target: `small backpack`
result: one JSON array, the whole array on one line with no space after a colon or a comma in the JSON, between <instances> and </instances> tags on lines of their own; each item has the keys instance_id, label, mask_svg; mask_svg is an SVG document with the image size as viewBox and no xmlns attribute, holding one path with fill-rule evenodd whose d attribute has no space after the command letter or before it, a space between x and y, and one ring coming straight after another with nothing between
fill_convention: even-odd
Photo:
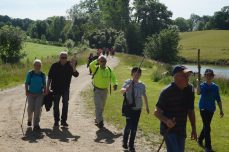
<instances>
[{"instance_id":1,"label":"small backpack","mask_svg":"<svg viewBox=\"0 0 229 152\"><path fill-rule=\"evenodd\" d=\"M30 74L29 83L28 82L29 86L31 84L31 80L34 74L35 74L34 70L32 70L28 73ZM43 85L45 85L45 75L42 71L39 75L42 79L43 81Z\"/></svg>"}]
</instances>

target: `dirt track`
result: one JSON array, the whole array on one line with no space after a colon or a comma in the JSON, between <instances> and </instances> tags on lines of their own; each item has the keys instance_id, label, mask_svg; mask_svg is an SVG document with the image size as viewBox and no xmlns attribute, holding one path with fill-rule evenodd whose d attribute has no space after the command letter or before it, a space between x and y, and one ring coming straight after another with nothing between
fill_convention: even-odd
<instances>
[{"instance_id":1,"label":"dirt track","mask_svg":"<svg viewBox=\"0 0 229 152\"><path fill-rule=\"evenodd\" d=\"M44 108L42 113L40 125L41 125L41 133L33 132L27 128L26 124L27 120L27 114L26 112L23 128L26 135L23 137L20 125L25 101L24 89L23 84L14 88L8 89L0 92L0 105L1 109L0 116L0 151L3 152L93 152L119 152L123 151L121 147L122 134L121 130L117 131L112 125L105 124L108 129L101 131L94 125L94 116L90 114L94 112L87 112L85 106L85 101L82 100L80 96L80 92L91 84L91 76L89 75L85 65L77 68L80 73L80 77L72 79L70 95L68 118L69 129L57 128L53 128L53 118L52 109L50 112L46 112ZM142 152L153 151L142 144L142 140L137 139L137 146L136 150ZM108 63L110 67L115 67L119 62L117 58L109 58Z\"/></svg>"}]
</instances>

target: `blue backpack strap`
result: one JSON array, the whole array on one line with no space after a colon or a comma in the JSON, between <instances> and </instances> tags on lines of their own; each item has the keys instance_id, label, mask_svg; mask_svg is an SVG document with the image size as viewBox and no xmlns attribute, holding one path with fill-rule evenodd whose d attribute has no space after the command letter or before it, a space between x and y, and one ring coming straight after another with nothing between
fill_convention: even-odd
<instances>
[{"instance_id":1,"label":"blue backpack strap","mask_svg":"<svg viewBox=\"0 0 229 152\"><path fill-rule=\"evenodd\" d=\"M29 86L31 84L31 80L35 72L33 71L35 70L31 70L29 73L30 77L29 78L29 84L28 82ZM45 74L42 72L38 75L42 78L43 84L44 86L45 84L45 80L46 82L45 78Z\"/></svg>"},{"instance_id":2,"label":"blue backpack strap","mask_svg":"<svg viewBox=\"0 0 229 152\"><path fill-rule=\"evenodd\" d=\"M31 84L31 80L34 73L34 70L31 70L29 73L29 77L30 75L28 84L30 85Z\"/></svg>"}]
</instances>

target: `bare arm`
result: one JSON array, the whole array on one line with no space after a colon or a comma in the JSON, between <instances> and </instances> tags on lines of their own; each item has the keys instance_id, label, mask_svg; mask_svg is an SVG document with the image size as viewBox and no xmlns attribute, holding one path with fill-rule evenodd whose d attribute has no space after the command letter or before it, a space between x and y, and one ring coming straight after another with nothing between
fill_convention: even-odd
<instances>
[{"instance_id":1,"label":"bare arm","mask_svg":"<svg viewBox=\"0 0 229 152\"><path fill-rule=\"evenodd\" d=\"M220 110L220 117L222 118L224 115L222 107L222 102L217 102L218 106Z\"/></svg>"},{"instance_id":2,"label":"bare arm","mask_svg":"<svg viewBox=\"0 0 229 152\"><path fill-rule=\"evenodd\" d=\"M190 121L192 130L191 137L192 140L197 140L196 125L195 114L194 110L189 110L188 112L188 116Z\"/></svg>"},{"instance_id":3,"label":"bare arm","mask_svg":"<svg viewBox=\"0 0 229 152\"><path fill-rule=\"evenodd\" d=\"M27 90L29 90L28 86L29 85L25 83L25 95L28 96L29 95L29 91Z\"/></svg>"},{"instance_id":4,"label":"bare arm","mask_svg":"<svg viewBox=\"0 0 229 152\"><path fill-rule=\"evenodd\" d=\"M149 114L150 110L149 112L148 100L147 95L145 95L143 96L146 108L147 113Z\"/></svg>"},{"instance_id":5,"label":"bare arm","mask_svg":"<svg viewBox=\"0 0 229 152\"><path fill-rule=\"evenodd\" d=\"M174 127L176 123L175 124L175 120L172 120L163 115L163 110L159 109L161 108L156 107L154 114L158 119L167 125L167 127L172 128Z\"/></svg>"},{"instance_id":6,"label":"bare arm","mask_svg":"<svg viewBox=\"0 0 229 152\"><path fill-rule=\"evenodd\" d=\"M52 81L52 80L48 78L46 90L46 95L50 90L50 85Z\"/></svg>"}]
</instances>

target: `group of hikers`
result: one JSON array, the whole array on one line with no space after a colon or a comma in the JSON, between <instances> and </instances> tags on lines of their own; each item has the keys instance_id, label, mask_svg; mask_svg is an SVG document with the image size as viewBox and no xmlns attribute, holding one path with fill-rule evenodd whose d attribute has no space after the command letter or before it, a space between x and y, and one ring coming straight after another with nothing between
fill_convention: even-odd
<instances>
[{"instance_id":1,"label":"group of hikers","mask_svg":"<svg viewBox=\"0 0 229 152\"><path fill-rule=\"evenodd\" d=\"M157 102L154 114L160 121L160 132L165 141L166 147L168 152L184 152L185 148L186 130L187 117L189 118L192 130L191 133L191 139L196 140L199 145L203 147L203 141L205 141L205 148L206 152L212 152L211 139L210 133L211 129L210 125L214 113L216 109L215 101L217 101L220 111L220 116L223 117L222 103L220 97L218 86L213 82L214 74L213 70L209 69L206 70L204 75L205 81L200 84L200 80L198 80L197 94L201 96L199 102L199 107L203 125L202 131L197 139L196 122L194 108L194 103L195 97L194 88L189 82L189 78L192 72L192 71L184 66L175 66L172 72L172 75L174 79L161 93ZM68 127L67 118L68 117L69 91L72 76L78 77L79 73L76 69L76 60L68 61L68 56L67 52L61 52L59 56L59 61L52 65L48 73L48 78L47 85L45 74L41 71L42 61L37 59L34 62L34 69L27 74L25 84L25 89L28 102L28 126L34 126L34 130L39 130L40 128L39 124L40 120L43 97L53 92L54 127L58 127L60 122L62 127ZM133 67L130 72L130 78L125 81L121 89L121 93L124 97L124 101L128 103L129 108L125 110L126 125L124 129L122 147L132 152L136 151L134 144L139 120L141 113L144 100L146 110L148 114L150 113L146 91L146 86L140 80L142 73L141 67ZM104 128L104 124L103 113L109 91L112 91L112 84L113 86L113 90L117 90L118 86L118 82L113 70L107 66L108 57L98 52L97 57L91 59L88 66L92 75L95 110L95 125L100 129ZM61 118L60 120L59 103L62 96L62 111Z\"/></svg>"}]
</instances>

